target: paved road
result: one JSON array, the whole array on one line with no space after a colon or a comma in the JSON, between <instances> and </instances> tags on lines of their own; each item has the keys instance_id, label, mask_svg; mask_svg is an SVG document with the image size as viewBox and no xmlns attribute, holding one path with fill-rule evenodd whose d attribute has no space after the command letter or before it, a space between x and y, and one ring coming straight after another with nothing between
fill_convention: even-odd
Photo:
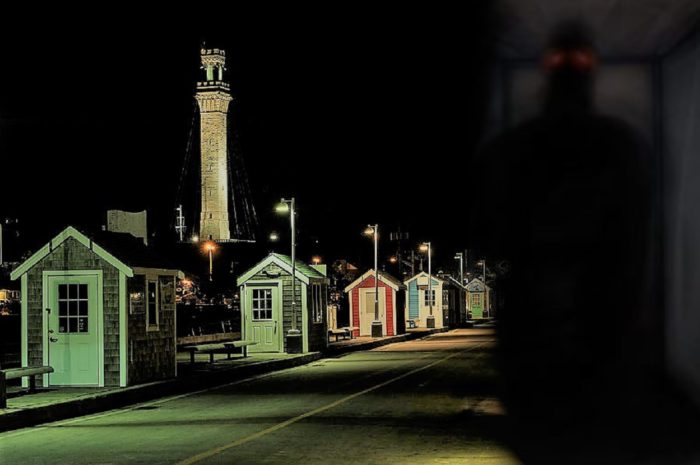
<instances>
[{"instance_id":1,"label":"paved road","mask_svg":"<svg viewBox=\"0 0 700 465\"><path fill-rule=\"evenodd\" d=\"M458 330L421 340L394 344L376 350L355 353L193 394L163 399L132 407L0 435L0 464L249 464L342 463L365 464L427 464L431 463L512 464L517 462L505 447L499 444L493 433L502 426L502 411L494 396L494 374L491 361L493 335L487 330Z\"/></svg>"}]
</instances>

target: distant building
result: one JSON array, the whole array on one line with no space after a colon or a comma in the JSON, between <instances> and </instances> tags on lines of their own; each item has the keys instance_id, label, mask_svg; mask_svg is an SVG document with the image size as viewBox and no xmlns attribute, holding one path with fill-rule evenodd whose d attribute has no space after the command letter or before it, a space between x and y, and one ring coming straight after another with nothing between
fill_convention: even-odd
<instances>
[{"instance_id":1,"label":"distant building","mask_svg":"<svg viewBox=\"0 0 700 465\"><path fill-rule=\"evenodd\" d=\"M8 304L20 301L20 291L18 290L4 289L0 289L0 304Z\"/></svg>"},{"instance_id":2,"label":"distant building","mask_svg":"<svg viewBox=\"0 0 700 465\"><path fill-rule=\"evenodd\" d=\"M464 327L468 321L467 308L467 291L465 286L461 284L458 280L449 275L439 275L443 283L442 290L442 305L445 324L450 327Z\"/></svg>"},{"instance_id":3,"label":"distant building","mask_svg":"<svg viewBox=\"0 0 700 465\"><path fill-rule=\"evenodd\" d=\"M448 325L447 315L443 312L443 281L436 276L432 275L431 285L429 285L429 275L425 272L420 272L403 283L406 287L407 313L407 318L414 321L415 324L420 327L428 327L428 318L431 314L431 303L432 305L432 315L434 318L435 328L441 328Z\"/></svg>"},{"instance_id":4,"label":"distant building","mask_svg":"<svg viewBox=\"0 0 700 465\"><path fill-rule=\"evenodd\" d=\"M292 261L289 256L272 253L237 279L240 290L242 315L242 339L257 342L249 348L249 352L267 352L282 353L295 352L296 348L288 346L287 334L292 327L293 314L292 303ZM296 327L301 333L301 353L320 351L327 347L327 316L329 279L325 275L325 265L308 265L297 260L295 265L296 287Z\"/></svg>"},{"instance_id":5,"label":"distant building","mask_svg":"<svg viewBox=\"0 0 700 465\"><path fill-rule=\"evenodd\" d=\"M372 323L375 319L375 271L370 269L343 290L349 297L350 326L360 328L354 332L356 336L372 336ZM379 280L377 284L379 291L378 309L379 313L379 320L382 324L383 336L391 336L403 333L405 328L403 302L397 302L397 295L403 286L399 280L384 272L379 272Z\"/></svg>"},{"instance_id":6,"label":"distant building","mask_svg":"<svg viewBox=\"0 0 700 465\"><path fill-rule=\"evenodd\" d=\"M127 233L137 238L142 239L145 245L148 245L147 213L145 210L140 212L129 212L118 210L107 210L107 231L118 233Z\"/></svg>"},{"instance_id":7,"label":"distant building","mask_svg":"<svg viewBox=\"0 0 700 465\"><path fill-rule=\"evenodd\" d=\"M69 226L12 272L11 279L21 279L21 354L23 366L50 365L55 372L43 376L40 386L127 386L176 376L175 313L175 286L179 271L167 268L141 241L125 234L102 233L94 240Z\"/></svg>"},{"instance_id":8,"label":"distant building","mask_svg":"<svg viewBox=\"0 0 700 465\"><path fill-rule=\"evenodd\" d=\"M478 278L474 278L466 285L467 295L467 309L470 320L475 320L492 317L491 310L491 288L485 284Z\"/></svg>"}]
</instances>

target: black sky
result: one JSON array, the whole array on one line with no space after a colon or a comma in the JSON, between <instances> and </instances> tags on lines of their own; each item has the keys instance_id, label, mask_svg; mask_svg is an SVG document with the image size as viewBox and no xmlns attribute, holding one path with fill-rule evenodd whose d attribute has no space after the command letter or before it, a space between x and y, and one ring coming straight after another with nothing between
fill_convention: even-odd
<instances>
[{"instance_id":1,"label":"black sky","mask_svg":"<svg viewBox=\"0 0 700 465\"><path fill-rule=\"evenodd\" d=\"M0 216L18 216L40 242L65 224L102 225L106 208L147 209L162 235L169 224L192 116L194 84L198 76L200 40L228 51L228 76L234 97L234 124L249 174L251 186L264 231L285 227L271 214L273 202L283 195L298 197L302 243L317 236L324 256L368 259L371 251L359 233L368 222L378 222L386 231L399 225L416 239L432 240L449 262L455 249L465 248L468 231L464 225L470 196L468 163L481 136L489 84L489 65L493 57L492 19L486 2L470 2L469 10L359 8L251 9L211 6L154 13L132 10L57 12L39 20L29 11L14 13L11 26L0 30L0 154L2 165Z\"/></svg>"}]
</instances>

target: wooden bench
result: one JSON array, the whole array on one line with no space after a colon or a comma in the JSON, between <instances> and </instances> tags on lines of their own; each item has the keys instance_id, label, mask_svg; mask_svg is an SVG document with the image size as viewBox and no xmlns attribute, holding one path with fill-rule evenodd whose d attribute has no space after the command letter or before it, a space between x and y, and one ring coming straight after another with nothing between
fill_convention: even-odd
<instances>
[{"instance_id":1,"label":"wooden bench","mask_svg":"<svg viewBox=\"0 0 700 465\"><path fill-rule=\"evenodd\" d=\"M184 350L190 351L190 358L191 364L195 364L195 353L208 353L210 357L210 363L214 363L214 353L227 353L227 359L231 359L231 355L237 348L242 348L243 357L247 357L247 346L257 344L256 342L250 341L223 341L225 342L216 343L202 344L184 347Z\"/></svg>"},{"instance_id":2,"label":"wooden bench","mask_svg":"<svg viewBox=\"0 0 700 465\"><path fill-rule=\"evenodd\" d=\"M54 372L53 368L49 366L37 366L33 367L26 367L2 370L0 370L0 408L7 408L7 401L6 380L19 379L17 378L29 377L29 392L34 393L36 390L36 376Z\"/></svg>"},{"instance_id":3,"label":"wooden bench","mask_svg":"<svg viewBox=\"0 0 700 465\"><path fill-rule=\"evenodd\" d=\"M247 357L247 350L248 346L255 345L257 344L257 342L251 341L234 341L232 342L225 342L224 345L228 347L231 346L232 350L234 348L241 348L242 356L243 358Z\"/></svg>"},{"instance_id":4,"label":"wooden bench","mask_svg":"<svg viewBox=\"0 0 700 465\"><path fill-rule=\"evenodd\" d=\"M351 339L355 338L354 337L354 331L359 331L359 327L345 327L341 329L343 329L347 330L349 332L350 338Z\"/></svg>"},{"instance_id":5,"label":"wooden bench","mask_svg":"<svg viewBox=\"0 0 700 465\"><path fill-rule=\"evenodd\" d=\"M349 337L352 338L352 333L346 329L344 328L341 328L337 329L329 329L328 331L329 339L331 336L335 336L335 342L338 342L340 336L342 336L344 340Z\"/></svg>"}]
</instances>

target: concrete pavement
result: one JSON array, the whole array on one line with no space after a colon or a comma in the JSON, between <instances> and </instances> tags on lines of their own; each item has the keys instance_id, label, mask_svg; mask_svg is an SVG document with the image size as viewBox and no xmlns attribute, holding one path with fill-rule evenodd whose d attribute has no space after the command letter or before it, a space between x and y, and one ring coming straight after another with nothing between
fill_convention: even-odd
<instances>
[{"instance_id":1,"label":"concrete pavement","mask_svg":"<svg viewBox=\"0 0 700 465\"><path fill-rule=\"evenodd\" d=\"M305 364L321 358L321 353L296 354L274 353L254 353L245 358L238 356L229 357L225 354L214 354L215 363L210 363L209 354L195 354L195 363L191 365L189 352L177 353L178 367L178 378L123 388L76 388L42 389L32 395L21 395L19 387L10 388L11 396L6 409L0 409L0 431L4 431L93 413L169 395L227 383L250 376ZM331 343L328 348L326 355L333 356L354 351L365 350L397 342L425 337L431 334L445 331L448 329L423 329L411 330L408 334L378 338L358 338Z\"/></svg>"},{"instance_id":2,"label":"concrete pavement","mask_svg":"<svg viewBox=\"0 0 700 465\"><path fill-rule=\"evenodd\" d=\"M0 435L0 455L2 463L63 464L177 463L183 465L202 463L408 463L443 463L510 464L518 462L501 443L497 431L503 429L504 415L495 395L495 374L491 357L492 333L476 330L458 330L415 341L395 343L372 350L319 360L310 364L191 394L181 395L99 414L6 433Z\"/></svg>"}]
</instances>

